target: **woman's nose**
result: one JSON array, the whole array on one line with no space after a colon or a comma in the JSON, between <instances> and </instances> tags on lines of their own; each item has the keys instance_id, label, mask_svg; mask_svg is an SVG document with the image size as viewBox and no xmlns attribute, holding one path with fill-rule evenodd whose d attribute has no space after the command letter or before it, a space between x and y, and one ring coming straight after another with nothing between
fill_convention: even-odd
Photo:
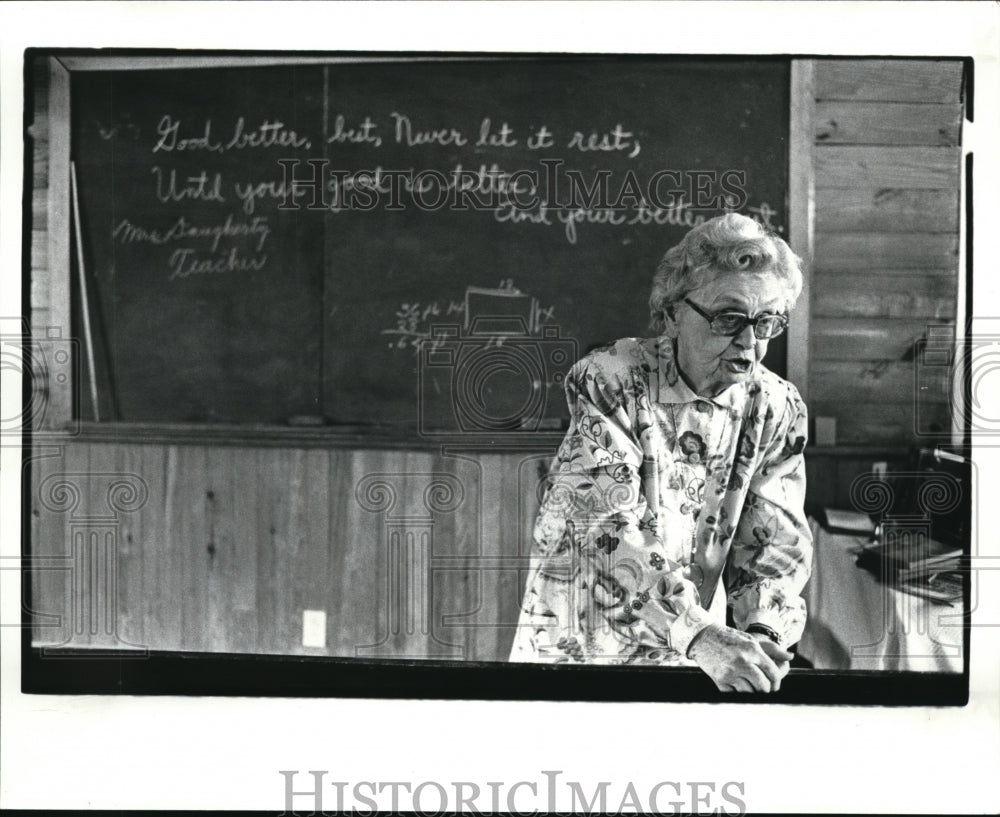
<instances>
[{"instance_id":1,"label":"woman's nose","mask_svg":"<svg viewBox=\"0 0 1000 817\"><path fill-rule=\"evenodd\" d=\"M747 349L752 348L756 345L757 339L755 335L754 326L748 323L738 334L733 337L733 343L741 348Z\"/></svg>"}]
</instances>

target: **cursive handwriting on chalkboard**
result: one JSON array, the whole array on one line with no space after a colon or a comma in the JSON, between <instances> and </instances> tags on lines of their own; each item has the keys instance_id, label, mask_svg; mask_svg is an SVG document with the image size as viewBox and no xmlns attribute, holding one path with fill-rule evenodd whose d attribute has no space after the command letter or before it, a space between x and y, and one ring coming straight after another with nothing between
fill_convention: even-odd
<instances>
[{"instance_id":1,"label":"cursive handwriting on chalkboard","mask_svg":"<svg viewBox=\"0 0 1000 817\"><path fill-rule=\"evenodd\" d=\"M121 244L147 243L153 245L163 245L173 242L206 239L211 241L210 247L213 252L218 251L221 240L247 237L255 239L255 249L261 252L271 232L267 218L258 216L249 221L234 220L232 213L227 215L225 221L218 223L196 223L182 215L166 229L148 228L134 223L127 218L122 219L112 232L112 237Z\"/></svg>"},{"instance_id":2,"label":"cursive handwriting on chalkboard","mask_svg":"<svg viewBox=\"0 0 1000 817\"><path fill-rule=\"evenodd\" d=\"M206 119L194 135L181 136L182 121L167 114L160 119L156 129L159 137L152 149L152 153L182 151L196 151L200 150L219 153L230 150L240 150L248 148L266 148L277 147L310 150L312 142L309 138L289 128L280 120L265 119L255 126L249 126L245 117L239 116L231 127L230 138L221 140L214 138L212 118Z\"/></svg>"},{"instance_id":3,"label":"cursive handwriting on chalkboard","mask_svg":"<svg viewBox=\"0 0 1000 817\"><path fill-rule=\"evenodd\" d=\"M586 136L580 130L574 133L567 146L583 152L610 152L629 151L628 158L635 158L641 150L641 145L631 132L624 130L621 124L616 124L612 130L603 134L593 130Z\"/></svg>"},{"instance_id":4,"label":"cursive handwriting on chalkboard","mask_svg":"<svg viewBox=\"0 0 1000 817\"><path fill-rule=\"evenodd\" d=\"M389 114L394 122L396 143L403 144L409 147L420 145L433 144L445 146L451 145L462 146L468 144L468 140L461 131L453 127L445 127L437 129L421 130L415 127L410 118L406 115L394 111Z\"/></svg>"},{"instance_id":5,"label":"cursive handwriting on chalkboard","mask_svg":"<svg viewBox=\"0 0 1000 817\"><path fill-rule=\"evenodd\" d=\"M327 139L328 144L334 143L339 144L347 143L360 144L370 144L377 148L382 145L382 137L374 132L378 127L376 123L371 120L370 116L365 116L364 120L355 128L346 127L346 120L343 114L339 114L335 117L333 132Z\"/></svg>"},{"instance_id":6,"label":"cursive handwriting on chalkboard","mask_svg":"<svg viewBox=\"0 0 1000 817\"><path fill-rule=\"evenodd\" d=\"M222 194L222 173L216 172L210 176L208 171L202 170L199 174L184 176L179 179L176 169L171 169L165 180L163 168L157 165L152 167L151 171L156 178L156 196L161 203L178 202L187 200L222 203L226 200Z\"/></svg>"},{"instance_id":7,"label":"cursive handwriting on chalkboard","mask_svg":"<svg viewBox=\"0 0 1000 817\"><path fill-rule=\"evenodd\" d=\"M171 253L168 262L169 269L168 280L174 280L178 278L186 278L192 275L217 274L236 272L255 272L266 268L269 255L260 253L248 254L243 253L236 247L232 247L226 252L207 255L192 248L178 248Z\"/></svg>"}]
</instances>

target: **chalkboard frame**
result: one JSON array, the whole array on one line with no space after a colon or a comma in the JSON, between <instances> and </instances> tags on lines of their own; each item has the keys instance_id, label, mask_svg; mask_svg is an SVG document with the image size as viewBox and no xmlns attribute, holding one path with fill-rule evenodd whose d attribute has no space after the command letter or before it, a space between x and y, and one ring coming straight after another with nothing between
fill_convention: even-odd
<instances>
[{"instance_id":1,"label":"chalkboard frame","mask_svg":"<svg viewBox=\"0 0 1000 817\"><path fill-rule=\"evenodd\" d=\"M124 50L45 50L49 65L50 154L47 246L48 280L34 280L31 285L48 290L48 325L63 327L66 338L72 331L71 277L69 160L70 150L70 89L73 73L87 71L276 66L351 63L366 61L398 62L401 58L415 61L514 60L560 55L449 53L365 54L346 52L332 53L270 54L227 52L191 54L143 51L140 55ZM44 430L62 432L86 439L150 442L246 444L339 447L438 448L442 442L417 436L412 430L393 427L336 425L305 429L276 424L198 424L173 422L141 423L116 421L82 422L72 413L81 384L72 377L61 383L48 383L48 407ZM813 196L812 159L807 139L812 115L807 89L812 86L811 61L780 56L759 59L788 61L791 69L787 219L790 246L804 259L808 271L812 257L812 223L810 217ZM787 376L803 390L807 382L809 322L808 272L805 290L788 333ZM562 437L562 431L537 430L524 439L531 448L555 446ZM465 447L493 451L501 440L484 437ZM700 55L701 59L725 61L741 58L728 55ZM622 55L635 59L664 57L663 55Z\"/></svg>"}]
</instances>

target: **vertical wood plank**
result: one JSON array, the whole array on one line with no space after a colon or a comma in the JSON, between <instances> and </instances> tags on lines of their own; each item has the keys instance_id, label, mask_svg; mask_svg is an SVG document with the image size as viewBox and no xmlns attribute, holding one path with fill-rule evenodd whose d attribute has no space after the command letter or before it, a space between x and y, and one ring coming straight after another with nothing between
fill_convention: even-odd
<instances>
[{"instance_id":1,"label":"vertical wood plank","mask_svg":"<svg viewBox=\"0 0 1000 817\"><path fill-rule=\"evenodd\" d=\"M48 308L52 331L58 331L63 339L71 338L70 279L70 202L69 179L70 144L70 87L69 74L55 58L49 58L49 139L48 172L47 253L44 267L48 276ZM72 420L72 389L80 386L69 379L64 383L53 382L48 384L48 408L44 421L45 429L62 428ZM43 338L51 337L48 326L33 326L33 335Z\"/></svg>"},{"instance_id":2,"label":"vertical wood plank","mask_svg":"<svg viewBox=\"0 0 1000 817\"><path fill-rule=\"evenodd\" d=\"M334 655L356 657L358 648L377 643L389 631L385 608L386 604L388 571L386 556L385 514L365 511L357 501L355 494L357 487L367 475L389 471L388 452L374 450L340 451L332 452L331 484L338 487L333 493L337 501L332 517L331 540L337 570L336 597L331 601L335 612L335 641L331 639L331 649ZM346 481L335 476L340 470L347 475Z\"/></svg>"},{"instance_id":3,"label":"vertical wood plank","mask_svg":"<svg viewBox=\"0 0 1000 817\"><path fill-rule=\"evenodd\" d=\"M815 61L795 59L791 65L791 96L789 154L789 243L793 251L802 259L803 273L803 287L793 319L788 327L787 364L788 379L797 386L804 400L809 398L809 358L811 299L813 268L815 209L814 122L815 118Z\"/></svg>"},{"instance_id":4,"label":"vertical wood plank","mask_svg":"<svg viewBox=\"0 0 1000 817\"><path fill-rule=\"evenodd\" d=\"M480 493L481 477L480 463L482 455L451 455L438 457L436 469L453 476L461 486L465 499L453 514L443 515L435 528L435 555L448 560L444 569L438 568L433 572L433 587L438 601L440 632L444 641L462 646L462 660L488 660L488 648L484 650L483 642L490 642L489 619L482 617L483 597L494 575L483 564L489 557L482 545L483 512Z\"/></svg>"},{"instance_id":5,"label":"vertical wood plank","mask_svg":"<svg viewBox=\"0 0 1000 817\"><path fill-rule=\"evenodd\" d=\"M265 450L257 450L257 467L255 471L260 481L260 491L258 495L257 522L258 609L259 647L264 653L277 654L281 652L283 635L287 628L287 610L283 603L287 595L287 588L281 587L281 561L286 553L289 520L287 491L292 477L290 453L283 449Z\"/></svg>"},{"instance_id":6,"label":"vertical wood plank","mask_svg":"<svg viewBox=\"0 0 1000 817\"><path fill-rule=\"evenodd\" d=\"M233 476L236 466L237 449L229 447L206 449L205 506L207 533L206 551L208 556L206 566L205 649L212 652L233 651L237 649L233 625L235 617L234 592L237 559L233 534L235 507Z\"/></svg>"},{"instance_id":7,"label":"vertical wood plank","mask_svg":"<svg viewBox=\"0 0 1000 817\"><path fill-rule=\"evenodd\" d=\"M301 467L303 475L302 490L303 500L302 537L294 567L295 585L298 591L295 614L301 627L303 610L321 610L327 613L329 628L329 615L326 604L330 588L330 529L329 502L330 490L328 453L320 448L303 452ZM329 649L325 646L321 648L301 648L304 653L326 654Z\"/></svg>"},{"instance_id":8,"label":"vertical wood plank","mask_svg":"<svg viewBox=\"0 0 1000 817\"><path fill-rule=\"evenodd\" d=\"M36 619L33 642L37 645L55 645L71 639L73 618L69 564L65 561L72 557L72 548L69 540L68 513L51 509L51 497L40 492L48 477L69 472L75 468L79 460L79 445L60 447L58 456L40 457L32 463L32 476L34 487L32 504L34 515L31 555L38 560L34 578L33 610L46 617Z\"/></svg>"},{"instance_id":9,"label":"vertical wood plank","mask_svg":"<svg viewBox=\"0 0 1000 817\"><path fill-rule=\"evenodd\" d=\"M148 483L142 473L141 455L136 444L113 444L115 469L131 480L139 479L145 487L147 494L147 504L131 513L121 513L118 531L117 595L117 630L121 640L136 646L143 646L145 637L143 622L143 556L144 522L151 499Z\"/></svg>"},{"instance_id":10,"label":"vertical wood plank","mask_svg":"<svg viewBox=\"0 0 1000 817\"><path fill-rule=\"evenodd\" d=\"M258 450L250 448L233 449L228 478L232 500L233 518L229 529L231 568L231 621L229 625L229 642L236 652L263 652L259 634L258 611L260 604L258 555L262 537L257 522L257 509L259 505Z\"/></svg>"},{"instance_id":11,"label":"vertical wood plank","mask_svg":"<svg viewBox=\"0 0 1000 817\"><path fill-rule=\"evenodd\" d=\"M180 515L174 519L179 537L174 542L181 558L182 614L183 641L187 649L201 652L208 649L208 637L209 593L208 580L210 556L210 534L207 517L208 492L207 475L207 448L200 446L183 446L178 451L178 469L181 481L177 488Z\"/></svg>"},{"instance_id":12,"label":"vertical wood plank","mask_svg":"<svg viewBox=\"0 0 1000 817\"><path fill-rule=\"evenodd\" d=\"M167 481L168 463L168 447L157 445L137 446L142 477L148 486L149 498L143 515L142 558L143 616L144 645L151 649L175 649L180 643L180 606L176 597L171 598L170 594L174 587L170 579L170 543L167 538L169 527L167 520L169 485Z\"/></svg>"},{"instance_id":13,"label":"vertical wood plank","mask_svg":"<svg viewBox=\"0 0 1000 817\"><path fill-rule=\"evenodd\" d=\"M183 456L184 446L166 446L165 455L165 499L163 537L163 548L158 564L158 577L160 581L157 610L153 617L161 638L167 649L192 649L186 638L184 609L186 591L185 580L186 544L186 526L183 520L188 512L186 484L188 477L184 469L188 460Z\"/></svg>"}]
</instances>

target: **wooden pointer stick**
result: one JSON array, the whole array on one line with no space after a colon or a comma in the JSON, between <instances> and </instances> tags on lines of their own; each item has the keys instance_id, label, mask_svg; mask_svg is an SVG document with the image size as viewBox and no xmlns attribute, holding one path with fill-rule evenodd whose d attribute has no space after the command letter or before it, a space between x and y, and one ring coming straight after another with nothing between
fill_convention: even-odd
<instances>
[{"instance_id":1,"label":"wooden pointer stick","mask_svg":"<svg viewBox=\"0 0 1000 817\"><path fill-rule=\"evenodd\" d=\"M75 167L75 162L71 161L71 179L72 205L76 243L85 343L90 380L90 387L95 420L100 421L93 347L93 340L90 323L90 315L87 286L84 265L83 246L80 222L78 191Z\"/></svg>"}]
</instances>

